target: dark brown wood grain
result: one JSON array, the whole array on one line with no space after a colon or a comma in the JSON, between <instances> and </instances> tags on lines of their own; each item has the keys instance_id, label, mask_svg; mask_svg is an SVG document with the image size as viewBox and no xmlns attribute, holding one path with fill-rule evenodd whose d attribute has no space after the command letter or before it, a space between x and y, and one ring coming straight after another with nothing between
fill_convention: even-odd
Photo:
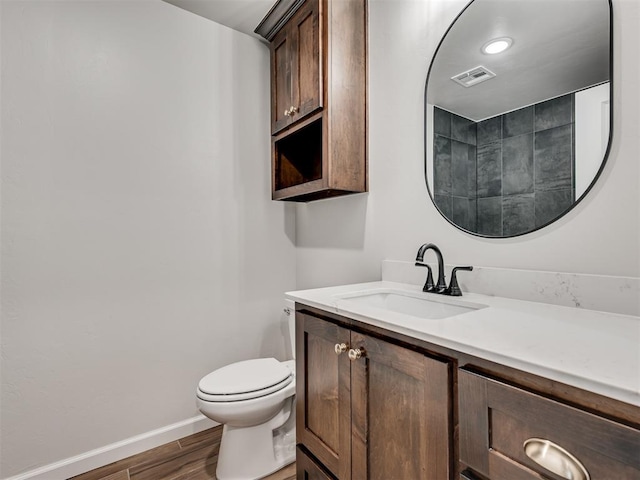
<instances>
[{"instance_id":1,"label":"dark brown wood grain","mask_svg":"<svg viewBox=\"0 0 640 480\"><path fill-rule=\"evenodd\" d=\"M306 125L295 134L284 137L275 142L274 147L276 162L274 162L274 180L277 191L293 187L307 187L310 182L318 181L323 182L322 175L322 154L320 142L322 124L320 119L315 122Z\"/></svg>"},{"instance_id":2,"label":"dark brown wood grain","mask_svg":"<svg viewBox=\"0 0 640 480\"><path fill-rule=\"evenodd\" d=\"M367 0L306 0L276 35L271 43L272 135L279 137L272 140L272 198L276 200L307 201L367 191ZM308 130L298 128L301 123L308 121L310 116L314 116L319 128ZM284 115L292 106L296 109L294 114Z\"/></svg>"},{"instance_id":3,"label":"dark brown wood grain","mask_svg":"<svg viewBox=\"0 0 640 480\"><path fill-rule=\"evenodd\" d=\"M295 13L300 6L304 3L304 0L278 0L272 7L259 24L254 31L256 33L260 35L268 41L272 41L277 33Z\"/></svg>"},{"instance_id":4,"label":"dark brown wood grain","mask_svg":"<svg viewBox=\"0 0 640 480\"><path fill-rule=\"evenodd\" d=\"M332 322L338 322L346 327L384 339L400 345L423 350L432 356L451 360L455 366L479 373L490 378L495 378L505 383L516 385L524 389L595 414L635 428L640 430L640 407L543 377L467 354L433 343L416 339L412 337L377 327L316 308L299 304L296 308ZM454 373L454 386L458 374Z\"/></svg>"},{"instance_id":5,"label":"dark brown wood grain","mask_svg":"<svg viewBox=\"0 0 640 480\"><path fill-rule=\"evenodd\" d=\"M218 451L222 434L222 425L183 438L177 441L166 444L74 477L69 480L138 480L142 479L165 480L208 480L215 479L215 470L217 466ZM295 480L295 464L292 464L271 475L267 476L264 480Z\"/></svg>"},{"instance_id":6,"label":"dark brown wood grain","mask_svg":"<svg viewBox=\"0 0 640 480\"><path fill-rule=\"evenodd\" d=\"M489 455L489 467L492 476L490 480L549 480L549 478L541 475L523 465L516 462L496 452L491 451Z\"/></svg>"},{"instance_id":7,"label":"dark brown wood grain","mask_svg":"<svg viewBox=\"0 0 640 480\"><path fill-rule=\"evenodd\" d=\"M195 471L209 471L214 474L217 463L217 453L219 448L219 444L215 445L204 445L197 449L184 449L166 457L159 463L156 459L152 459L129 468L129 475L131 480L143 480L172 479L190 474Z\"/></svg>"},{"instance_id":8,"label":"dark brown wood grain","mask_svg":"<svg viewBox=\"0 0 640 480\"><path fill-rule=\"evenodd\" d=\"M333 480L332 476L324 470L322 466L318 463L302 449L298 446L296 454L297 480Z\"/></svg>"},{"instance_id":9,"label":"dark brown wood grain","mask_svg":"<svg viewBox=\"0 0 640 480\"><path fill-rule=\"evenodd\" d=\"M351 446L349 436L351 414L349 374L350 364L346 354L337 355L334 350L335 343L349 343L349 331L335 324L302 314L296 314L297 354L296 358L297 428L297 441L305 446L330 471L339 478L349 479L351 467Z\"/></svg>"},{"instance_id":10,"label":"dark brown wood grain","mask_svg":"<svg viewBox=\"0 0 640 480\"><path fill-rule=\"evenodd\" d=\"M335 342L310 333L307 338L307 350L306 354L308 378L314 380L306 382L307 417L306 428L312 432L334 451L338 451L340 446L339 441L339 367L338 363L339 357L331 354L334 348Z\"/></svg>"},{"instance_id":11,"label":"dark brown wood grain","mask_svg":"<svg viewBox=\"0 0 640 480\"><path fill-rule=\"evenodd\" d=\"M459 374L461 459L466 465L494 480L502 478L526 479L543 477L555 480L563 480L560 476L553 474L526 456L523 445L528 438L539 438L551 441L568 451L581 462L594 480L605 480L615 478L630 480L640 480L640 431L513 386L462 370Z\"/></svg>"},{"instance_id":12,"label":"dark brown wood grain","mask_svg":"<svg viewBox=\"0 0 640 480\"><path fill-rule=\"evenodd\" d=\"M329 184L331 188L348 191L358 192L367 191L367 26L366 19L367 5L366 0L342 0L327 2L327 23L329 48L327 54L327 80L329 87L327 98L328 105L326 146L327 160L329 167Z\"/></svg>"},{"instance_id":13,"label":"dark brown wood grain","mask_svg":"<svg viewBox=\"0 0 640 480\"><path fill-rule=\"evenodd\" d=\"M321 45L322 32L320 0L306 0L274 38L270 45L271 55L272 134L276 134L293 123L299 122L323 106L323 93Z\"/></svg>"},{"instance_id":14,"label":"dark brown wood grain","mask_svg":"<svg viewBox=\"0 0 640 480\"><path fill-rule=\"evenodd\" d=\"M291 107L293 94L292 81L292 57L295 48L294 41L288 31L282 31L274 40L271 45L271 102L272 132L274 133L286 127L290 121L290 117L284 113Z\"/></svg>"},{"instance_id":15,"label":"dark brown wood grain","mask_svg":"<svg viewBox=\"0 0 640 480\"><path fill-rule=\"evenodd\" d=\"M453 465L445 478L458 478L476 480L561 480L556 475L546 471L525 456L522 450L524 440L535 435L550 436L555 441L571 448L573 452L588 452L578 456L592 473L592 480L608 480L612 479L637 480L640 466L640 407L629 404L433 344L319 309L297 304L296 313L350 330L352 344L360 342L366 352L366 367L352 366L352 472L340 479L375 478L361 472L372 472L371 451L376 449L372 430L379 429L374 423L379 421L390 433L385 445L397 442L390 419L378 418L379 412L403 404L394 396L385 397L377 387L389 382L401 397L413 390L408 380L415 373L400 356L383 356L381 345L389 345L410 351L450 366L448 380L439 383L448 385L450 400L448 441L440 436L442 446L448 443ZM388 473L387 467L376 464L376 470ZM418 456L420 451L412 447L412 452ZM359 404L358 397L366 399Z\"/></svg>"},{"instance_id":16,"label":"dark brown wood grain","mask_svg":"<svg viewBox=\"0 0 640 480\"><path fill-rule=\"evenodd\" d=\"M168 458L181 450L179 442L171 442L141 453L90 471L74 477L73 480L100 480L111 475L122 471L126 471L131 467L145 462L151 459L155 460Z\"/></svg>"},{"instance_id":17,"label":"dark brown wood grain","mask_svg":"<svg viewBox=\"0 0 640 480\"><path fill-rule=\"evenodd\" d=\"M127 470L123 470L102 478L101 480L130 480Z\"/></svg>"},{"instance_id":18,"label":"dark brown wood grain","mask_svg":"<svg viewBox=\"0 0 640 480\"><path fill-rule=\"evenodd\" d=\"M450 431L449 414L450 395L448 365L419 353L352 331L350 340L354 348L361 348L365 352L363 358L352 361L352 468L353 478L382 479L399 478L433 480L448 479L450 463L449 440Z\"/></svg>"},{"instance_id":19,"label":"dark brown wood grain","mask_svg":"<svg viewBox=\"0 0 640 480\"><path fill-rule=\"evenodd\" d=\"M485 475L489 474L488 458L486 453L489 448L489 433L487 427L489 423L489 413L486 407L486 385L483 378L463 371L458 373L459 423L459 459L467 465L473 466L474 470Z\"/></svg>"},{"instance_id":20,"label":"dark brown wood grain","mask_svg":"<svg viewBox=\"0 0 640 480\"><path fill-rule=\"evenodd\" d=\"M297 441L312 453L324 466L341 480L360 479L418 478L428 480L443 480L451 477L451 409L450 368L448 363L428 357L421 353L346 329L339 325L298 311L297 316L297 396L298 414ZM347 352L337 356L332 348L338 343L344 343L353 348L360 348L365 352L363 358L350 362Z\"/></svg>"},{"instance_id":21,"label":"dark brown wood grain","mask_svg":"<svg viewBox=\"0 0 640 480\"><path fill-rule=\"evenodd\" d=\"M458 365L489 377L498 379L506 383L516 385L534 393L539 393L549 398L593 413L599 416L619 422L640 430L640 407L553 380L482 359L457 353L459 360Z\"/></svg>"},{"instance_id":22,"label":"dark brown wood grain","mask_svg":"<svg viewBox=\"0 0 640 480\"><path fill-rule=\"evenodd\" d=\"M459 480L481 480L479 477L467 470L465 470L459 474Z\"/></svg>"},{"instance_id":23,"label":"dark brown wood grain","mask_svg":"<svg viewBox=\"0 0 640 480\"><path fill-rule=\"evenodd\" d=\"M296 107L296 112L291 115L291 122L297 122L303 119L323 106L323 85L322 36L322 20L323 16L322 3L318 0L307 0L292 19L288 28L294 29L296 42L294 46L295 50L292 74L293 80L292 106Z\"/></svg>"}]
</instances>

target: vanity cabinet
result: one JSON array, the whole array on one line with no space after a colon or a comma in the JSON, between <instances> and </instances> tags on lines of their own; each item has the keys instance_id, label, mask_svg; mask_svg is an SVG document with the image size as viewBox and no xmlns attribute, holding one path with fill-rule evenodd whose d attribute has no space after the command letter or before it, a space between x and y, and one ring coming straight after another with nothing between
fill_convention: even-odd
<instances>
[{"instance_id":1,"label":"vanity cabinet","mask_svg":"<svg viewBox=\"0 0 640 480\"><path fill-rule=\"evenodd\" d=\"M272 199L305 202L325 198L367 191L367 0L279 0L255 31L270 41L271 65Z\"/></svg>"},{"instance_id":2,"label":"vanity cabinet","mask_svg":"<svg viewBox=\"0 0 640 480\"><path fill-rule=\"evenodd\" d=\"M462 370L458 373L460 462L472 471L492 480L532 480L536 479L609 480L615 479L640 480L640 431L628 426L512 385L469 371ZM468 478L476 478L468 472Z\"/></svg>"},{"instance_id":3,"label":"vanity cabinet","mask_svg":"<svg viewBox=\"0 0 640 480\"><path fill-rule=\"evenodd\" d=\"M296 303L296 333L298 478L353 480L383 479L466 480L640 480L640 407L408 335L321 309ZM573 473L565 473L565 468L573 468Z\"/></svg>"},{"instance_id":4,"label":"vanity cabinet","mask_svg":"<svg viewBox=\"0 0 640 480\"><path fill-rule=\"evenodd\" d=\"M427 355L421 351L405 347L298 310L296 314L297 392L297 441L337 479L426 479L441 480L450 479L452 431L451 419L452 395L450 363ZM306 478L306 461L298 466L298 478Z\"/></svg>"},{"instance_id":5,"label":"vanity cabinet","mask_svg":"<svg viewBox=\"0 0 640 480\"><path fill-rule=\"evenodd\" d=\"M325 471L321 465L320 465L301 448L297 446L296 455L296 463L297 477L306 480L333 480L331 475Z\"/></svg>"}]
</instances>

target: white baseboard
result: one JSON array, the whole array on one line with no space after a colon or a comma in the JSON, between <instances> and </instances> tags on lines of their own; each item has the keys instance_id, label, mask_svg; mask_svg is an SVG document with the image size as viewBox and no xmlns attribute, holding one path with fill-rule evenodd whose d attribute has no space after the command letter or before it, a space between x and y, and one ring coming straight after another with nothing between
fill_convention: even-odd
<instances>
[{"instance_id":1,"label":"white baseboard","mask_svg":"<svg viewBox=\"0 0 640 480\"><path fill-rule=\"evenodd\" d=\"M63 480L128 457L199 432L217 425L219 425L201 414L194 417L102 447L14 476L3 479L6 480Z\"/></svg>"}]
</instances>

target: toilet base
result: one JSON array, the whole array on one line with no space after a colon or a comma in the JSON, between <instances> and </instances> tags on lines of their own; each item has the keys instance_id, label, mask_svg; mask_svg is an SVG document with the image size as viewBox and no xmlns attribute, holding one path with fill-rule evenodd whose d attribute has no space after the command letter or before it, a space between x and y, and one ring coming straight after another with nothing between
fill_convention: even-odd
<instances>
[{"instance_id":1,"label":"toilet base","mask_svg":"<svg viewBox=\"0 0 640 480\"><path fill-rule=\"evenodd\" d=\"M285 407L273 418L266 423L252 427L235 427L224 424L218 457L216 476L217 480L257 480L277 471L295 461L295 414L295 400L292 398L287 400Z\"/></svg>"}]
</instances>

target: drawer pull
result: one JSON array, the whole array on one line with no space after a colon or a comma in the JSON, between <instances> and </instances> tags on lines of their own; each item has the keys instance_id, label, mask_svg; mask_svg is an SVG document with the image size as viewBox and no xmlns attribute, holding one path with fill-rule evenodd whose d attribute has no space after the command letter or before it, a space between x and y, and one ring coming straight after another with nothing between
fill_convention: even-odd
<instances>
[{"instance_id":1,"label":"drawer pull","mask_svg":"<svg viewBox=\"0 0 640 480\"><path fill-rule=\"evenodd\" d=\"M556 444L548 440L536 438L530 438L524 442L523 446L525 454L536 463L544 468L557 475L568 480L590 480L590 476L587 470L578 459L563 448Z\"/></svg>"}]
</instances>

